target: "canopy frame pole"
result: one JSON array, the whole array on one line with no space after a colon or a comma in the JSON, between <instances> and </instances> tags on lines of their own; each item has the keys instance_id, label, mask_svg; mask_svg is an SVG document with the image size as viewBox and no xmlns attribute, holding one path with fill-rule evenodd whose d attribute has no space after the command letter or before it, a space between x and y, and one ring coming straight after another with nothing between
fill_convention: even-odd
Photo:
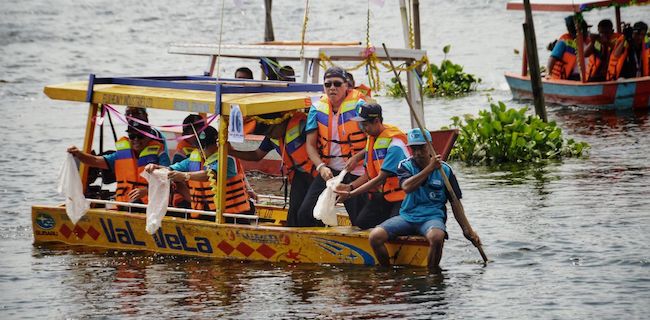
<instances>
[{"instance_id":1,"label":"canopy frame pole","mask_svg":"<svg viewBox=\"0 0 650 320\"><path fill-rule=\"evenodd\" d=\"M218 189L215 193L216 221L217 224L224 223L225 199L226 194L225 190L227 175L227 165L228 149L226 145L228 136L227 134L228 128L228 119L222 113L219 118L219 137L218 142L219 146L218 153L218 162L219 160L217 183Z\"/></svg>"},{"instance_id":2,"label":"canopy frame pole","mask_svg":"<svg viewBox=\"0 0 650 320\"><path fill-rule=\"evenodd\" d=\"M577 56L579 68L580 81L583 83L586 82L586 76L585 72L586 70L584 58L584 42L583 33L580 21L582 18L579 13L575 13L573 18L577 33Z\"/></svg>"},{"instance_id":3,"label":"canopy frame pole","mask_svg":"<svg viewBox=\"0 0 650 320\"><path fill-rule=\"evenodd\" d=\"M620 34L621 32L622 34L621 17L620 6L615 6L615 12L616 28L616 32Z\"/></svg>"}]
</instances>

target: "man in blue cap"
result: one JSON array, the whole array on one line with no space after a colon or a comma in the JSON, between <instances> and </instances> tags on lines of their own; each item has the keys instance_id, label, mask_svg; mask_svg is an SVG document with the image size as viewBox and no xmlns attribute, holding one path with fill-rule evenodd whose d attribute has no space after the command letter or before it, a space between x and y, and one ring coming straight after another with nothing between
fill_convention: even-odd
<instances>
[{"instance_id":1,"label":"man in blue cap","mask_svg":"<svg viewBox=\"0 0 650 320\"><path fill-rule=\"evenodd\" d=\"M407 193L400 209L399 215L391 218L372 230L369 237L369 241L380 264L387 267L390 263L389 256L384 242L399 236L420 234L429 241L428 268L438 272L445 238L447 238L446 225L447 216L446 211L446 204L449 198L449 192L446 188L439 168L442 166L457 197L461 199L461 192L456 179L449 165L436 159L431 152L431 148L427 148L427 144L431 139L430 132L425 132L427 140L419 128L412 129L407 133L408 145L411 149L413 156L401 162L398 167L398 175L401 188ZM462 214L460 203L452 204L452 210L463 231L465 237L476 245L480 245L480 240Z\"/></svg>"}]
</instances>

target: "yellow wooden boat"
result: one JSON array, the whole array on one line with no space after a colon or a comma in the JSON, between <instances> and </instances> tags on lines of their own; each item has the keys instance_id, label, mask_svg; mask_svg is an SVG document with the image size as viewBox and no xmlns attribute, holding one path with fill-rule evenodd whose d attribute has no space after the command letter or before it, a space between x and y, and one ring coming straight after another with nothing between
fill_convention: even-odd
<instances>
[{"instance_id":1,"label":"yellow wooden boat","mask_svg":"<svg viewBox=\"0 0 650 320\"><path fill-rule=\"evenodd\" d=\"M292 228L280 226L286 217L286 210L278 206L257 206L257 215L252 217L224 213L224 188L219 188L215 201L217 212L199 212L203 214L216 216L214 222L167 216L163 219L161 228L151 235L145 231L146 215L97 207L124 204L110 201L90 200L95 204L75 226L67 216L64 206L32 205L32 221L35 244L57 243L122 250L142 250L166 254L198 256L228 259L299 263L334 263L375 265L377 261L368 242L368 232L349 226L304 228ZM302 110L309 106L313 96L320 96L321 86L317 84L303 84L263 81L220 81L207 77L151 77L129 78L96 78L92 75L88 81L46 86L44 92L52 99L90 103L83 149L88 153L92 148L96 116L101 104L111 104L180 111L219 114L219 163L224 163L227 156L228 117L232 106L238 104L243 116ZM422 237L405 237L387 244L393 265L426 266L428 244ZM225 165L218 171L217 186L224 186L226 176ZM224 216L248 220L246 224L224 223ZM88 178L88 168L81 164L80 173L85 186ZM189 213L194 211L169 207L168 211ZM342 214L340 224L350 224ZM450 145L448 140L441 142L449 149ZM136 207L145 205L125 204ZM265 218L273 222L263 222ZM456 136L452 131L449 136Z\"/></svg>"}]
</instances>

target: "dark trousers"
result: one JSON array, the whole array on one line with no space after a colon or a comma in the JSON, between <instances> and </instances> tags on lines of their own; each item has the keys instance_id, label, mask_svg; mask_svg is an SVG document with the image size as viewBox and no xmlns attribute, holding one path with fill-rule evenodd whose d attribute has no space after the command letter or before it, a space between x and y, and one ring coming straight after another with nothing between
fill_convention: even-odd
<instances>
[{"instance_id":1,"label":"dark trousers","mask_svg":"<svg viewBox=\"0 0 650 320\"><path fill-rule=\"evenodd\" d=\"M388 219L399 214L402 201L392 202L387 201L383 196L383 193L379 192L370 193L370 199L362 209L354 222L352 223L362 229L366 229L373 228Z\"/></svg>"},{"instance_id":2,"label":"dark trousers","mask_svg":"<svg viewBox=\"0 0 650 320\"><path fill-rule=\"evenodd\" d=\"M289 199L289 206L287 214L287 226L294 227L299 225L298 218L298 212L303 201L314 179L312 175L308 173L296 171L293 177L290 188Z\"/></svg>"},{"instance_id":3,"label":"dark trousers","mask_svg":"<svg viewBox=\"0 0 650 320\"><path fill-rule=\"evenodd\" d=\"M313 217L313 210L317 202L319 196L326 187L326 181L319 175L317 175L308 190L298 212L298 226L302 227L323 226L325 225L321 222ZM351 198L344 202L344 205L352 222L356 221L358 214L367 201L367 194L363 194L356 197ZM357 179L360 176L358 176L347 173L342 182L345 183L349 183ZM339 175L339 171L331 170L334 176Z\"/></svg>"}]
</instances>

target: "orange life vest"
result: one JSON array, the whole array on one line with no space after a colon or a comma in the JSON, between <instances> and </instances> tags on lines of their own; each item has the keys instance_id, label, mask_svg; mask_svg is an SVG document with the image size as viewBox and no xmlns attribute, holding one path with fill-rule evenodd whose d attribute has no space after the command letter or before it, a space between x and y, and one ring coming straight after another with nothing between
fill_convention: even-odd
<instances>
[{"instance_id":1,"label":"orange life vest","mask_svg":"<svg viewBox=\"0 0 650 320\"><path fill-rule=\"evenodd\" d=\"M175 155L181 155L183 159L188 158L193 151L198 148L187 142L187 138L178 142L175 151ZM172 202L173 206L178 206L184 199L182 195L178 192L174 192L173 195Z\"/></svg>"},{"instance_id":2,"label":"orange life vest","mask_svg":"<svg viewBox=\"0 0 650 320\"><path fill-rule=\"evenodd\" d=\"M354 88L363 94L367 97L371 97L372 92L371 88L363 84L360 85Z\"/></svg>"},{"instance_id":3,"label":"orange life vest","mask_svg":"<svg viewBox=\"0 0 650 320\"><path fill-rule=\"evenodd\" d=\"M283 161L283 165L290 182L292 180L296 170L316 175L313 164L308 156L305 142L307 141L303 131L307 116L303 113L296 113L289 121L287 125L285 136L278 141L277 143L281 150Z\"/></svg>"},{"instance_id":4,"label":"orange life vest","mask_svg":"<svg viewBox=\"0 0 650 320\"><path fill-rule=\"evenodd\" d=\"M393 138L399 139L403 141L405 146L407 143L407 137L400 129L392 125L384 124L385 129L380 133L378 137L368 136L366 147L366 156L367 160L366 167L367 172L370 179L377 177L380 173L383 162ZM386 179L382 187L382 191L385 199L390 202L402 201L405 197L405 193L400 186L398 178L399 177L393 176ZM406 155L409 156L408 152Z\"/></svg>"},{"instance_id":5,"label":"orange life vest","mask_svg":"<svg viewBox=\"0 0 650 320\"><path fill-rule=\"evenodd\" d=\"M617 42L615 48L621 45L625 47L624 48L623 53L619 56L615 56L613 53L610 59L607 74L607 79L609 81L618 79L622 70L625 61L629 53L630 48L628 43L624 37L620 37ZM641 51L641 76L650 76L650 38L647 34L643 40Z\"/></svg>"},{"instance_id":6,"label":"orange life vest","mask_svg":"<svg viewBox=\"0 0 650 320\"><path fill-rule=\"evenodd\" d=\"M335 157L330 155L330 142L334 142L339 144L341 149L341 157L346 160L358 152L364 149L367 137L365 133L361 131L357 122L350 120L358 115L358 103L363 100L365 96L360 92L356 90L351 90L342 102L336 115L334 115L327 95L325 96L316 104L318 132L318 147L321 160L325 163L329 163L330 158ZM334 141L331 136L332 116L338 116L338 129L339 140Z\"/></svg>"},{"instance_id":7,"label":"orange life vest","mask_svg":"<svg viewBox=\"0 0 650 320\"><path fill-rule=\"evenodd\" d=\"M178 142L178 143L175 150L175 155L177 154L183 156L183 158L187 158L193 151L197 149L197 147L187 142L187 138Z\"/></svg>"},{"instance_id":8,"label":"orange life vest","mask_svg":"<svg viewBox=\"0 0 650 320\"><path fill-rule=\"evenodd\" d=\"M603 43L599 40L594 42L594 50L593 55L589 56L587 69L586 76L586 81L589 81L601 73L601 65L602 67L604 62L606 66L609 66L609 60L615 47L618 40L622 35L618 33L614 33L610 39L609 38L609 43ZM606 72L602 75L606 78L607 70L603 70Z\"/></svg>"},{"instance_id":9,"label":"orange life vest","mask_svg":"<svg viewBox=\"0 0 650 320\"><path fill-rule=\"evenodd\" d=\"M566 44L565 49L561 58L556 60L552 66L550 71L550 79L568 79L571 75L575 66L577 58L577 40L568 33L564 33L558 40L563 42Z\"/></svg>"},{"instance_id":10,"label":"orange life vest","mask_svg":"<svg viewBox=\"0 0 650 320\"><path fill-rule=\"evenodd\" d=\"M140 187L145 187L149 184L140 174L144 169L147 164L152 163L158 164L160 154L164 153L164 148L163 144L152 139L136 158L134 152L131 147L130 140L126 137L122 137L116 143L115 169L114 167L117 184L115 196L117 201L126 202L130 202L128 193L135 188ZM148 204L148 197L144 197L140 199L144 204Z\"/></svg>"},{"instance_id":11,"label":"orange life vest","mask_svg":"<svg viewBox=\"0 0 650 320\"><path fill-rule=\"evenodd\" d=\"M236 158L230 157L235 161L237 168L237 174L233 177L226 179L226 186L225 212L232 213L242 213L250 210L249 196L246 190L244 171L242 166ZM187 182L190 190L192 210L216 211L213 189L209 182L195 181L191 180ZM216 152L209 156L205 164L202 158L199 150L194 150L190 156L189 171L192 172L204 170L204 168L218 160L218 153ZM197 218L199 214L192 214L192 218Z\"/></svg>"}]
</instances>

